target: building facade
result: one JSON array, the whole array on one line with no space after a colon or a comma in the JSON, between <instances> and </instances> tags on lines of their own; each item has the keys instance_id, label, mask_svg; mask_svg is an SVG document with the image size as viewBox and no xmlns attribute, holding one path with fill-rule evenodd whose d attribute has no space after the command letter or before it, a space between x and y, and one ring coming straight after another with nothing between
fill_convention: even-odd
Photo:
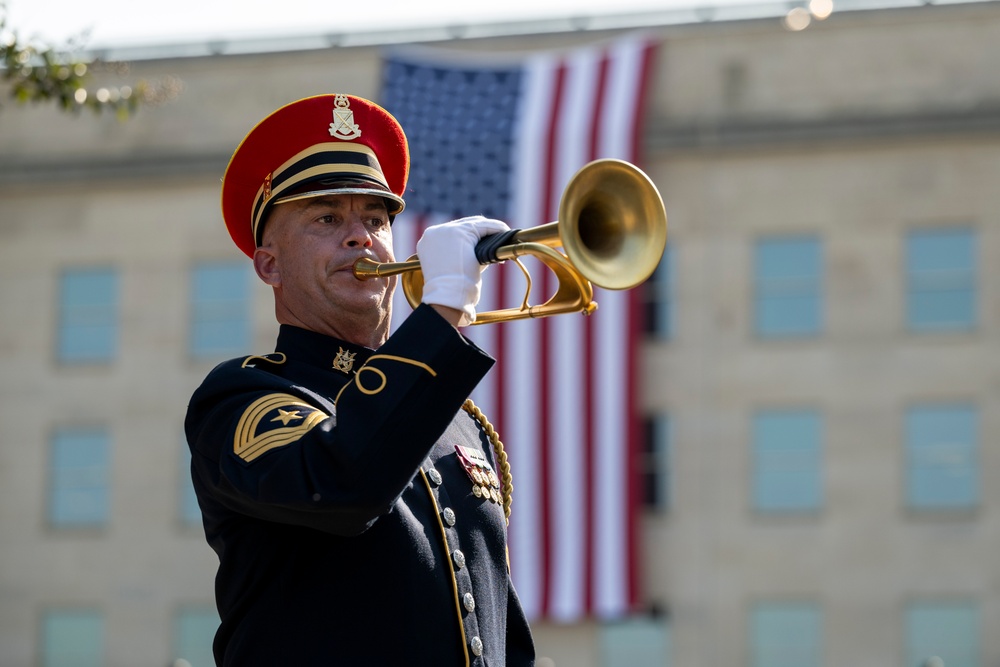
<instances>
[{"instance_id":1,"label":"building facade","mask_svg":"<svg viewBox=\"0 0 1000 667\"><path fill-rule=\"evenodd\" d=\"M644 468L647 508L642 520L642 607L634 618L567 625L535 623L540 665L717 667L995 665L1000 657L1000 532L1000 189L1000 2L841 11L793 31L779 14L732 20L707 12L693 20L642 26L661 40L647 112L642 164L662 192L669 216L668 253L646 292L651 322L641 349L640 408L648 423ZM233 350L271 350L275 332L270 295L228 238L219 213L219 177L245 130L276 107L301 97L342 89L377 98L383 44L275 48L220 44L194 56L156 49L134 56L130 78L177 76L184 91L169 103L143 109L129 121L6 105L0 111L0 306L0 572L0 665L209 665L215 557L205 543L188 481L182 422L188 396L208 371ZM499 30L493 35L434 39L440 49L513 53L570 47L613 36L617 29ZM392 34L382 42L430 39Z\"/></svg>"}]
</instances>

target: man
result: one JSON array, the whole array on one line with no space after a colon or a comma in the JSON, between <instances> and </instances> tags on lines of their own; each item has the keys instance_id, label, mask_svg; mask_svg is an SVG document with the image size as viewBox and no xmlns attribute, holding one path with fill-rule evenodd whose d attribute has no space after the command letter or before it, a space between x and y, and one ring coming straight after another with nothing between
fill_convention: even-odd
<instances>
[{"instance_id":1,"label":"man","mask_svg":"<svg viewBox=\"0 0 1000 667\"><path fill-rule=\"evenodd\" d=\"M479 238L506 230L504 223L475 216L430 229L417 244L425 279L423 302L390 337L391 300L396 279L357 280L351 269L358 258L392 261L391 222L402 209L409 162L405 136L395 119L377 105L352 95L325 95L297 101L271 114L252 130L237 149L223 178L222 213L235 243L252 259L259 278L273 288L279 332L275 353L231 360L216 367L192 396L185 425L192 454L192 471L208 541L221 559L215 586L221 623L213 648L218 665L361 665L493 666L534 664L532 639L507 569L505 509L510 506L501 445L467 397L494 362L456 329L474 321L482 270L473 253Z\"/></svg>"}]
</instances>

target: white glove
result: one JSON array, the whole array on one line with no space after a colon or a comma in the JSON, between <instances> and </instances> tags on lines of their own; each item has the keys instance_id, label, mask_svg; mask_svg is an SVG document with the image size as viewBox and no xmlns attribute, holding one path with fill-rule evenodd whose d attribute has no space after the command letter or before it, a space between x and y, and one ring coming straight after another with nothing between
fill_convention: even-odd
<instances>
[{"instance_id":1,"label":"white glove","mask_svg":"<svg viewBox=\"0 0 1000 667\"><path fill-rule=\"evenodd\" d=\"M508 225L501 221L478 216L473 216L429 227L424 233L416 246L424 279L422 302L453 308L463 312L458 326L466 326L473 323L476 317L475 308L481 294L481 274L487 265L480 265L475 256L475 246L482 237L509 231Z\"/></svg>"}]
</instances>

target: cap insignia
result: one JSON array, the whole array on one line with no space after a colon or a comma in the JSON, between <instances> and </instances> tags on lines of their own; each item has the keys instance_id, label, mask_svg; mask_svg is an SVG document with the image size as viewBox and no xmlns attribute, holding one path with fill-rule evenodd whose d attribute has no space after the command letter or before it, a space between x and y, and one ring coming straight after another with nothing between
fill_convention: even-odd
<instances>
[{"instance_id":1,"label":"cap insignia","mask_svg":"<svg viewBox=\"0 0 1000 667\"><path fill-rule=\"evenodd\" d=\"M334 121L329 125L329 132L332 137L347 140L357 138L361 136L361 131L358 124L354 123L353 111L349 107L350 102L346 95L336 95L335 102L336 107L333 111L333 117Z\"/></svg>"},{"instance_id":2,"label":"cap insignia","mask_svg":"<svg viewBox=\"0 0 1000 667\"><path fill-rule=\"evenodd\" d=\"M348 373L352 370L356 354L345 351L341 346L333 362L332 366L336 370Z\"/></svg>"},{"instance_id":3,"label":"cap insignia","mask_svg":"<svg viewBox=\"0 0 1000 667\"><path fill-rule=\"evenodd\" d=\"M268 173L265 178L263 186L263 201L266 202L270 198L271 194L272 177L272 173Z\"/></svg>"}]
</instances>

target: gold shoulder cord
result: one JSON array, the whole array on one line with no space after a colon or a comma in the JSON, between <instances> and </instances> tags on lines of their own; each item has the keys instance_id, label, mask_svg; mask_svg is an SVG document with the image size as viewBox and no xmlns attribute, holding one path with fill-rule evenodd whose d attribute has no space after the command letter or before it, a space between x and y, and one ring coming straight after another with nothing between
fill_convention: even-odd
<instances>
[{"instance_id":1,"label":"gold shoulder cord","mask_svg":"<svg viewBox=\"0 0 1000 667\"><path fill-rule=\"evenodd\" d=\"M512 477L506 453L497 432L481 410L475 405L471 399L467 399L463 405L463 409L479 422L489 438L499 470L502 482L501 487L505 517L508 525L511 512L512 494Z\"/></svg>"},{"instance_id":2,"label":"gold shoulder cord","mask_svg":"<svg viewBox=\"0 0 1000 667\"><path fill-rule=\"evenodd\" d=\"M254 367L253 362L258 360L277 365L283 365L287 360L286 354L279 352L271 353L265 355L252 355L245 358L241 365L241 368ZM270 356L272 354L280 358L271 360Z\"/></svg>"}]
</instances>

